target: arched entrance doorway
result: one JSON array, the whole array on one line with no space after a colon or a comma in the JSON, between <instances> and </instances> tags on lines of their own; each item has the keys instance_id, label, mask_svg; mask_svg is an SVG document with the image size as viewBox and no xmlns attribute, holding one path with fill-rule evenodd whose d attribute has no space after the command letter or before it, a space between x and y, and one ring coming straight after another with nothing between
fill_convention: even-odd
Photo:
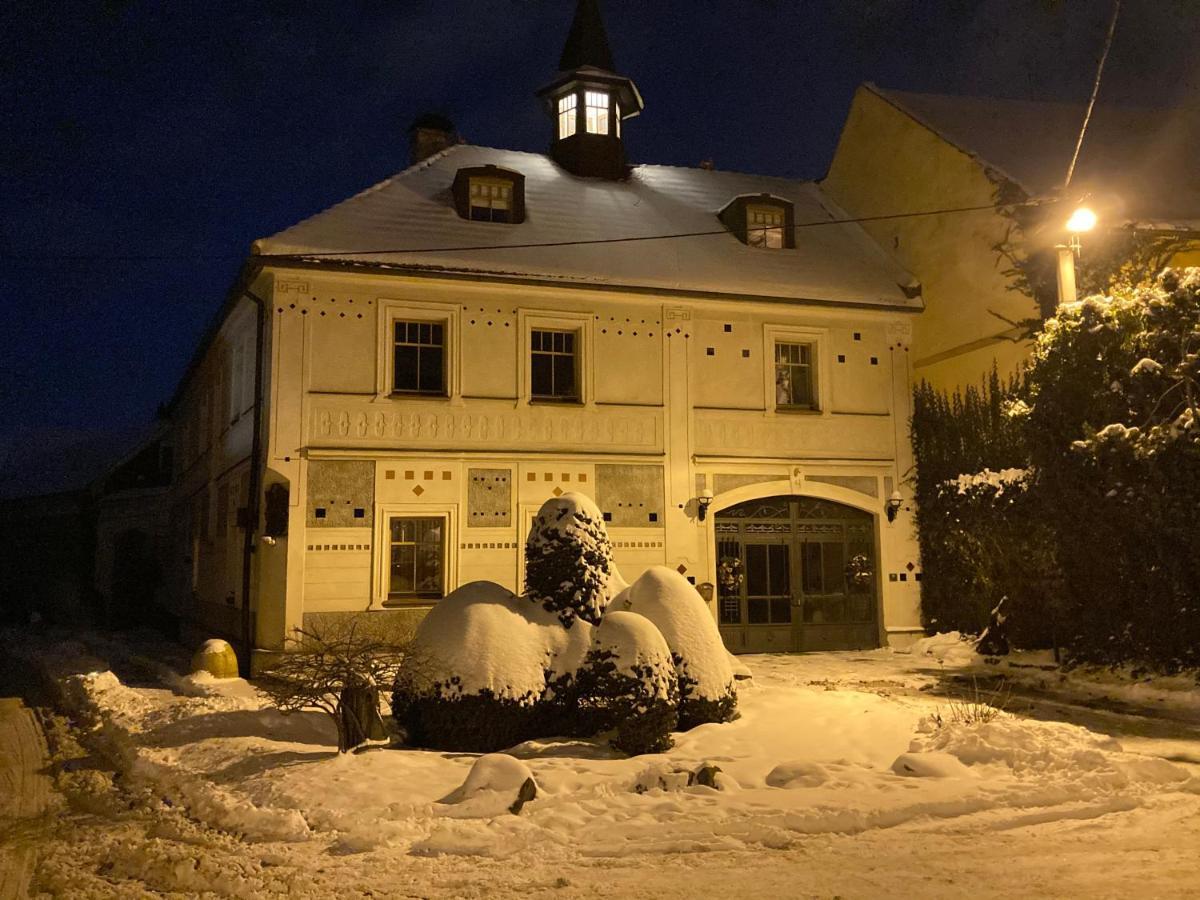
<instances>
[{"instance_id":1,"label":"arched entrance doorway","mask_svg":"<svg viewBox=\"0 0 1200 900\"><path fill-rule=\"evenodd\" d=\"M753 652L861 649L879 647L876 563L875 516L865 511L827 500L801 496L778 496L748 501L718 512L713 519L716 542L718 623L727 647L734 652Z\"/></svg>"}]
</instances>

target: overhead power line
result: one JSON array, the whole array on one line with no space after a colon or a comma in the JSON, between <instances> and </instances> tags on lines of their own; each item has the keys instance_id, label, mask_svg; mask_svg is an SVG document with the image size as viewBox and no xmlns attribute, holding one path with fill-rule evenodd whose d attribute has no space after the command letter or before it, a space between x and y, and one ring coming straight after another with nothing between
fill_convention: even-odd
<instances>
[{"instance_id":1,"label":"overhead power line","mask_svg":"<svg viewBox=\"0 0 1200 900\"><path fill-rule=\"evenodd\" d=\"M1090 97L1081 128L1067 172L1064 187L1069 187L1071 182L1097 97L1105 64L1112 45L1117 21L1120 12L1121 0L1114 0L1114 6L1105 41L1098 65Z\"/></svg>"},{"instance_id":2,"label":"overhead power line","mask_svg":"<svg viewBox=\"0 0 1200 900\"><path fill-rule=\"evenodd\" d=\"M388 248L360 250L316 251L258 254L256 258L264 260L299 260L387 255L465 252L522 249L550 248L673 240L730 234L729 230L724 228L702 231L621 237L538 242L459 246ZM246 257L240 254L106 254L102 253L80 254L22 254L0 253L0 260L22 262L146 262L238 260ZM1048 205L1060 201L1053 198L998 204L987 204L910 212L813 220L793 224L793 230L967 213L980 211Z\"/></svg>"}]
</instances>

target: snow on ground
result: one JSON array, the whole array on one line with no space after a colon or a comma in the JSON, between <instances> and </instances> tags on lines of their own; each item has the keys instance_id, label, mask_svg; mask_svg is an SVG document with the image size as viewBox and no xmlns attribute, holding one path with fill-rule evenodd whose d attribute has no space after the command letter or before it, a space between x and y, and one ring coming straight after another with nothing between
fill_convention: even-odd
<instances>
[{"instance_id":1,"label":"snow on ground","mask_svg":"<svg viewBox=\"0 0 1200 900\"><path fill-rule=\"evenodd\" d=\"M52 660L65 697L117 767L119 779L160 814L175 816L171 834L200 826L210 835L190 856L176 844L161 849L163 866L126 859L131 875L160 890L196 890L197 873L213 868L213 853L242 854L238 865L221 865L217 890L240 896L265 896L298 888L277 867L344 873L348 884L395 885L383 877L425 860L427 874L454 872L469 881L495 866L553 888L558 873L604 864L630 872L671 865L677 854L698 854L732 873L735 859L756 869L776 851L793 861L819 843L866 864L889 833L903 833L909 852L948 853L950 840L1009 840L1014 829L1078 829L1119 815L1152 829L1200 810L1200 768L1128 751L1118 740L1069 724L1002 715L984 723L952 723L947 699L922 693L953 655L962 668L972 665L957 647L943 641L942 663L923 652L743 657L756 677L739 688L740 719L676 735L676 746L668 754L626 758L600 741L532 741L509 750L537 782L538 796L514 816L501 804L455 803L478 755L391 748L338 756L333 728L321 713L279 715L244 680L162 674L162 686L127 685L77 646L60 646L37 655ZM720 767L719 790L665 777L709 763ZM444 896L476 895L465 887ZM903 892L927 895L917 883Z\"/></svg>"}]
</instances>

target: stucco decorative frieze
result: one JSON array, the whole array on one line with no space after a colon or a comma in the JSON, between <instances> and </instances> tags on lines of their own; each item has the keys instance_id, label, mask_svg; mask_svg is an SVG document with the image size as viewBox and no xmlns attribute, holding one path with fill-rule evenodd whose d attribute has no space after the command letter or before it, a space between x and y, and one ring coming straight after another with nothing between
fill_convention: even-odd
<instances>
[{"instance_id":1,"label":"stucco decorative frieze","mask_svg":"<svg viewBox=\"0 0 1200 900\"><path fill-rule=\"evenodd\" d=\"M431 409L429 403L378 404L353 400L312 398L309 415L308 445L320 447L362 447L385 448L416 445L427 448L481 446L520 449L558 449L585 450L596 447L634 452L661 452L663 431L660 410L629 408L532 408L516 410L510 405L460 409Z\"/></svg>"},{"instance_id":2,"label":"stucco decorative frieze","mask_svg":"<svg viewBox=\"0 0 1200 900\"><path fill-rule=\"evenodd\" d=\"M889 458L894 453L891 417L843 414L829 416L809 415L782 415L767 417L757 412L696 412L696 452L701 454L763 456L801 456L876 459Z\"/></svg>"}]
</instances>

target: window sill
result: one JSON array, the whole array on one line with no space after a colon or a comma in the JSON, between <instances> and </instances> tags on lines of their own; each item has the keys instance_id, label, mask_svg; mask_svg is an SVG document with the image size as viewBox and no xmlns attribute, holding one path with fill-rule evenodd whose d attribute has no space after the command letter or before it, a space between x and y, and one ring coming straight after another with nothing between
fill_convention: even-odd
<instances>
[{"instance_id":1,"label":"window sill","mask_svg":"<svg viewBox=\"0 0 1200 900\"><path fill-rule=\"evenodd\" d=\"M528 401L530 405L559 406L585 406L584 402L578 398L531 397Z\"/></svg>"},{"instance_id":2,"label":"window sill","mask_svg":"<svg viewBox=\"0 0 1200 900\"><path fill-rule=\"evenodd\" d=\"M450 400L449 396L443 393L432 393L401 391L393 391L385 396L394 399L410 399L428 401L439 401Z\"/></svg>"},{"instance_id":3,"label":"window sill","mask_svg":"<svg viewBox=\"0 0 1200 900\"><path fill-rule=\"evenodd\" d=\"M396 609L411 608L431 606L435 604L444 597L440 596L416 597L389 598L383 601L380 608L387 609Z\"/></svg>"},{"instance_id":4,"label":"window sill","mask_svg":"<svg viewBox=\"0 0 1200 900\"><path fill-rule=\"evenodd\" d=\"M823 412L820 408L812 407L777 405L774 409L775 412L788 415L819 415Z\"/></svg>"}]
</instances>

